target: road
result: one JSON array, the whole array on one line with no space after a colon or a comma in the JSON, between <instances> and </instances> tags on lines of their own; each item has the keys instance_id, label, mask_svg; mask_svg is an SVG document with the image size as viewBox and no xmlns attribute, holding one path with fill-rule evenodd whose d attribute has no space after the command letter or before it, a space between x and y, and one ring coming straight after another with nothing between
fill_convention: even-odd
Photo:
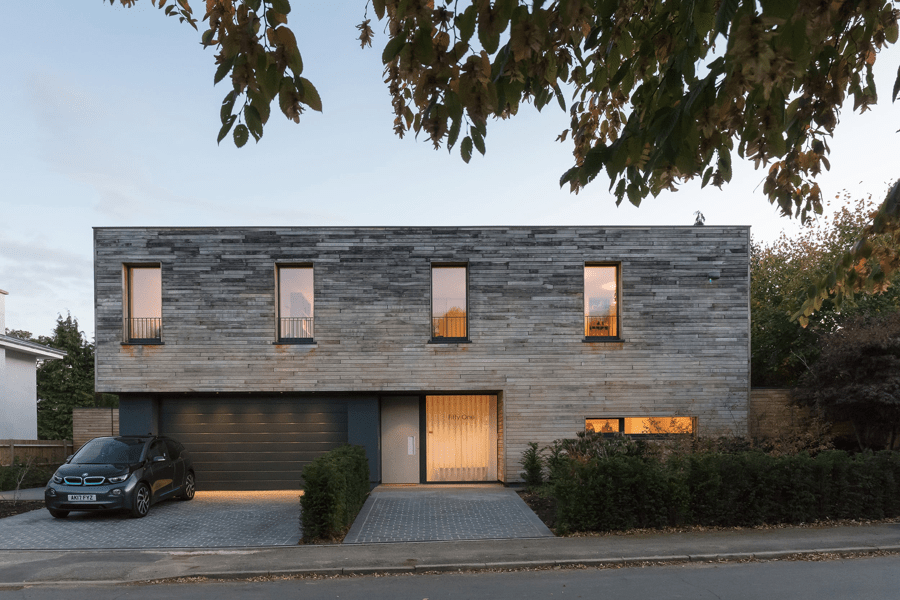
<instances>
[{"instance_id":1,"label":"road","mask_svg":"<svg viewBox=\"0 0 900 600\"><path fill-rule=\"evenodd\" d=\"M797 561L673 565L638 568L526 571L498 573L466 573L372 577L367 576L312 580L308 579L254 582L214 582L109 586L80 585L0 591L0 599L85 600L184 598L203 600L320 598L380 600L411 599L415 600L476 599L566 598L681 599L699 600L712 599L820 600L839 599L893 600L900 597L900 555L813 562Z\"/></svg>"}]
</instances>

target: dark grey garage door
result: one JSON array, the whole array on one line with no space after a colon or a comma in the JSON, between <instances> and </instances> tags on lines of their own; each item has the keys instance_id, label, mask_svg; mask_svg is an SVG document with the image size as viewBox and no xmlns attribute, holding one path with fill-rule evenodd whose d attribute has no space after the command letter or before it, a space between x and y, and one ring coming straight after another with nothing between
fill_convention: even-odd
<instances>
[{"instance_id":1,"label":"dark grey garage door","mask_svg":"<svg viewBox=\"0 0 900 600\"><path fill-rule=\"evenodd\" d=\"M160 432L182 442L192 455L197 473L197 485L200 490L241 490L298 489L303 467L313 459L347 441L347 409L345 401L310 400L257 397L244 398L165 399L160 402Z\"/></svg>"}]
</instances>

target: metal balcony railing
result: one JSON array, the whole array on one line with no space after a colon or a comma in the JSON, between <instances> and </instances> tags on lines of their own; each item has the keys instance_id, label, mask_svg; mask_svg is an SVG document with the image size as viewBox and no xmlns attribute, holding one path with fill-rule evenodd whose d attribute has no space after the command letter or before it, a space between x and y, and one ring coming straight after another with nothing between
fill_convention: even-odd
<instances>
[{"instance_id":1,"label":"metal balcony railing","mask_svg":"<svg viewBox=\"0 0 900 600\"><path fill-rule=\"evenodd\" d=\"M467 316L458 316L446 317L432 318L432 338L467 338Z\"/></svg>"},{"instance_id":2,"label":"metal balcony railing","mask_svg":"<svg viewBox=\"0 0 900 600\"><path fill-rule=\"evenodd\" d=\"M280 318L279 337L282 340L304 340L313 339L314 335L314 321L313 317L303 318Z\"/></svg>"},{"instance_id":3,"label":"metal balcony railing","mask_svg":"<svg viewBox=\"0 0 900 600\"><path fill-rule=\"evenodd\" d=\"M618 337L617 316L584 316L584 333L585 337Z\"/></svg>"},{"instance_id":4,"label":"metal balcony railing","mask_svg":"<svg viewBox=\"0 0 900 600\"><path fill-rule=\"evenodd\" d=\"M130 318L128 321L128 335L129 341L161 341L161 318Z\"/></svg>"}]
</instances>

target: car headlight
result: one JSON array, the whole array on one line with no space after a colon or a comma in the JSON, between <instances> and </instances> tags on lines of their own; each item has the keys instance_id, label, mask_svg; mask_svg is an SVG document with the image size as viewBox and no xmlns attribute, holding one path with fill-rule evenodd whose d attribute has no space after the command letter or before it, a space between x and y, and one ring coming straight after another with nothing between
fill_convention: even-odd
<instances>
[{"instance_id":1,"label":"car headlight","mask_svg":"<svg viewBox=\"0 0 900 600\"><path fill-rule=\"evenodd\" d=\"M53 482L58 484L63 482L63 477L57 474L55 474L51 477Z\"/></svg>"},{"instance_id":2,"label":"car headlight","mask_svg":"<svg viewBox=\"0 0 900 600\"><path fill-rule=\"evenodd\" d=\"M111 483L119 483L124 482L129 476L128 472L127 473L122 475L111 477L109 477L108 480Z\"/></svg>"}]
</instances>

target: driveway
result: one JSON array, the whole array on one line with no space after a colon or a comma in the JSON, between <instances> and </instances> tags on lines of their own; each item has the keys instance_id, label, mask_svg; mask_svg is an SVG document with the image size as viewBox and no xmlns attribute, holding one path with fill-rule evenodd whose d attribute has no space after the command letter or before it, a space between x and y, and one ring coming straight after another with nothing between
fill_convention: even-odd
<instances>
[{"instance_id":1,"label":"driveway","mask_svg":"<svg viewBox=\"0 0 900 600\"><path fill-rule=\"evenodd\" d=\"M147 516L141 519L133 519L124 513L73 512L65 519L55 519L44 509L0 519L0 550L39 549L188 548L264 547L269 546L296 545L299 541L299 491L235 492L198 492L192 502L170 500L153 506Z\"/></svg>"},{"instance_id":2,"label":"driveway","mask_svg":"<svg viewBox=\"0 0 900 600\"><path fill-rule=\"evenodd\" d=\"M442 485L388 486L382 485L373 490L344 540L344 544L390 542L513 539L553 537L552 533L515 492L500 485Z\"/></svg>"}]
</instances>

